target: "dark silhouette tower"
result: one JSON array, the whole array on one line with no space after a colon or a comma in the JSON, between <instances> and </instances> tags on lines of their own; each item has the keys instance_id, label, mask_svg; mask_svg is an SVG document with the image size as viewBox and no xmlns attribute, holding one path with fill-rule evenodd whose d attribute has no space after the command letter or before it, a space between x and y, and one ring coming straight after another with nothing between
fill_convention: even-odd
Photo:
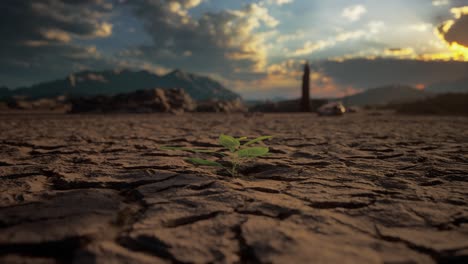
<instances>
[{"instance_id":1,"label":"dark silhouette tower","mask_svg":"<svg viewBox=\"0 0 468 264\"><path fill-rule=\"evenodd\" d=\"M301 104L300 108L301 112L310 112L310 67L308 62L307 61L304 67L304 72L302 84L302 93Z\"/></svg>"}]
</instances>

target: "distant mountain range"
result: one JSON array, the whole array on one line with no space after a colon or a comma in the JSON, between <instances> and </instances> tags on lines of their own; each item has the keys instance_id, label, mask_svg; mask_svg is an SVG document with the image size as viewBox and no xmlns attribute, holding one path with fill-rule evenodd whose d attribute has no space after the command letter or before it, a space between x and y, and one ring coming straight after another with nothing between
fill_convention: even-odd
<instances>
[{"instance_id":1,"label":"distant mountain range","mask_svg":"<svg viewBox=\"0 0 468 264\"><path fill-rule=\"evenodd\" d=\"M352 106L379 105L383 105L393 103L397 104L402 103L406 103L416 101L440 94L449 93L468 93L468 77L454 81L440 82L429 86L423 90L419 90L409 86L399 85L394 85L370 89L354 95L345 97L340 99L345 105Z\"/></svg>"},{"instance_id":2,"label":"distant mountain range","mask_svg":"<svg viewBox=\"0 0 468 264\"><path fill-rule=\"evenodd\" d=\"M419 90L409 86L395 85L397 86L388 86L371 89L364 91L364 92L342 98L341 100L345 105L350 106L382 105L385 105L391 103L401 103L414 101L424 99L432 95L430 93L423 90Z\"/></svg>"},{"instance_id":3,"label":"distant mountain range","mask_svg":"<svg viewBox=\"0 0 468 264\"><path fill-rule=\"evenodd\" d=\"M183 88L194 100L201 101L210 99L233 100L241 96L226 88L220 83L208 77L187 73L177 69L165 75L159 75L146 71L134 71L126 70L110 71L84 71L72 74L63 79L40 83L27 87L12 89L5 87L0 87L0 99L16 96L23 96L31 99L50 98L65 95L71 97L78 97L100 95L113 95L123 93L130 93L139 90L158 88L168 89L173 88ZM404 103L427 98L434 94L451 92L456 93L468 92L468 77L456 81L442 82L428 86L425 90L418 90L410 86L394 85L371 89L355 95L345 97L340 99L344 104L349 106L382 105L392 103ZM253 100L249 105L255 105L261 103ZM280 99L271 101L285 101Z\"/></svg>"},{"instance_id":4,"label":"distant mountain range","mask_svg":"<svg viewBox=\"0 0 468 264\"><path fill-rule=\"evenodd\" d=\"M468 77L453 81L440 82L432 85L431 85L426 88L426 91L434 93L467 93L468 91Z\"/></svg>"},{"instance_id":5,"label":"distant mountain range","mask_svg":"<svg viewBox=\"0 0 468 264\"><path fill-rule=\"evenodd\" d=\"M113 95L121 93L127 93L145 89L160 88L166 89L177 88L182 88L195 100L221 99L226 100L231 100L239 98L241 96L224 87L222 84L210 78L184 72L179 70L175 70L167 74L162 76L146 71L138 71L122 70L120 71L84 71L69 75L67 78L15 89L8 89L4 87L0 87L0 98L16 96L24 96L33 99L55 97L65 95L72 97L77 97L99 95Z\"/></svg>"}]
</instances>

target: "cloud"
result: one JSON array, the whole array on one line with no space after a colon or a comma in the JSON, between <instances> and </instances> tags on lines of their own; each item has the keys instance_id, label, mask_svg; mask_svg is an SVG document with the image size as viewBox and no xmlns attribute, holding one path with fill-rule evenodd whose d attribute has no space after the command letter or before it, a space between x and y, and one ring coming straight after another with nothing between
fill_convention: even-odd
<instances>
[{"instance_id":1,"label":"cloud","mask_svg":"<svg viewBox=\"0 0 468 264\"><path fill-rule=\"evenodd\" d=\"M101 24L100 23L94 32L94 34L90 36L93 37L97 37L102 38L109 37L112 33L112 31L113 25L109 23L105 22L102 23Z\"/></svg>"},{"instance_id":2,"label":"cloud","mask_svg":"<svg viewBox=\"0 0 468 264\"><path fill-rule=\"evenodd\" d=\"M443 6L448 5L450 4L450 0L433 0L432 3L433 6Z\"/></svg>"},{"instance_id":3,"label":"cloud","mask_svg":"<svg viewBox=\"0 0 468 264\"><path fill-rule=\"evenodd\" d=\"M383 55L389 57L404 58L408 59L409 58L415 58L416 56L416 54L413 48L388 48L390 49L385 49Z\"/></svg>"},{"instance_id":4,"label":"cloud","mask_svg":"<svg viewBox=\"0 0 468 264\"><path fill-rule=\"evenodd\" d=\"M289 59L289 60L282 61L282 62L270 65L267 70L268 74L273 76L276 75L287 75L294 78L299 77L302 75L302 68L305 62L306 61Z\"/></svg>"},{"instance_id":5,"label":"cloud","mask_svg":"<svg viewBox=\"0 0 468 264\"><path fill-rule=\"evenodd\" d=\"M432 58L450 60L468 61L468 6L461 7L453 8L450 10L454 17L454 19L447 20L437 27L436 33L442 41L444 41L449 51L448 53L434 54Z\"/></svg>"},{"instance_id":6,"label":"cloud","mask_svg":"<svg viewBox=\"0 0 468 264\"><path fill-rule=\"evenodd\" d=\"M265 73L267 62L267 40L274 33L273 29L279 24L278 20L271 16L267 7L263 4L251 3L238 10L223 10L215 12L206 12L197 17L193 17L189 14L191 9L199 5L202 1L192 1L170 0L158 1L143 0L128 2L134 9L135 13L144 23L146 31L152 38L152 44L139 47L143 54L142 59L172 68L179 67L191 71L206 73L214 73L222 75L226 78L257 76Z\"/></svg>"},{"instance_id":7,"label":"cloud","mask_svg":"<svg viewBox=\"0 0 468 264\"><path fill-rule=\"evenodd\" d=\"M336 44L336 40L322 40L315 42L307 41L304 45L304 46L292 52L291 56L301 56L308 55L320 50L324 49L328 47L333 46Z\"/></svg>"},{"instance_id":8,"label":"cloud","mask_svg":"<svg viewBox=\"0 0 468 264\"><path fill-rule=\"evenodd\" d=\"M434 28L433 24L427 23L419 23L405 26L408 31L414 31L430 33L431 28L438 38L427 41L427 45L416 45L406 44L407 47L401 48L388 47L389 44L384 45L384 47L362 49L359 51L335 57L331 60L338 61L344 61L352 59L361 58L371 59L382 58L409 59L421 61L468 61L468 6L450 8L453 18L446 21ZM378 33L386 26L383 24L379 25L374 23L373 29L368 31L363 30L368 34L361 35L365 38L370 39L371 34L366 32ZM336 42L330 42L330 47L339 43L338 38ZM357 37L363 33L356 30ZM450 3L456 3L454 0Z\"/></svg>"},{"instance_id":9,"label":"cloud","mask_svg":"<svg viewBox=\"0 0 468 264\"><path fill-rule=\"evenodd\" d=\"M41 81L50 76L56 76L58 72L66 74L73 69L74 65L83 64L87 60L98 65L97 61L101 56L93 45L78 45L73 41L107 37L112 34L112 25L106 21L112 9L112 4L102 0L85 0L81 1L61 0L25 0L19 1L5 0L0 2L0 9L2 13L0 17L0 34L2 43L0 47L0 78L5 84L12 83L23 83L38 76Z\"/></svg>"},{"instance_id":10,"label":"cloud","mask_svg":"<svg viewBox=\"0 0 468 264\"><path fill-rule=\"evenodd\" d=\"M369 32L373 34L375 34L379 33L386 27L385 22L376 20L378 21L372 21L367 24Z\"/></svg>"},{"instance_id":11,"label":"cloud","mask_svg":"<svg viewBox=\"0 0 468 264\"><path fill-rule=\"evenodd\" d=\"M433 25L429 23L419 23L417 24L409 25L409 29L415 31L422 32L426 32L432 29L433 29Z\"/></svg>"},{"instance_id":12,"label":"cloud","mask_svg":"<svg viewBox=\"0 0 468 264\"><path fill-rule=\"evenodd\" d=\"M267 74L259 78L245 81L245 80L228 81L227 83L234 89L245 97L253 99L264 99L271 98L273 93L276 96L290 98L297 97L299 94L299 89L294 88L299 87L302 74L302 69L304 61L290 59L281 62L269 65L267 69ZM255 87L255 89L251 89L251 87Z\"/></svg>"},{"instance_id":13,"label":"cloud","mask_svg":"<svg viewBox=\"0 0 468 264\"><path fill-rule=\"evenodd\" d=\"M395 83L413 85L422 84L426 85L444 80L454 80L466 77L466 63L453 61L427 61L408 59L376 58L377 59L353 59L342 61L325 61L315 65L327 75L333 78L338 85L349 85L361 89L371 88Z\"/></svg>"},{"instance_id":14,"label":"cloud","mask_svg":"<svg viewBox=\"0 0 468 264\"><path fill-rule=\"evenodd\" d=\"M270 4L278 5L280 6L285 4L289 4L293 2L295 0L267 0L267 3Z\"/></svg>"},{"instance_id":15,"label":"cloud","mask_svg":"<svg viewBox=\"0 0 468 264\"><path fill-rule=\"evenodd\" d=\"M350 40L354 40L364 38L369 38L374 35L380 32L385 25L380 21L372 21L366 25L366 28L358 30L352 31L342 32L335 36L327 40L321 40L314 42L308 41L301 47L293 51L290 55L295 57L309 55L315 52L329 48L335 46L340 43L346 42Z\"/></svg>"},{"instance_id":16,"label":"cloud","mask_svg":"<svg viewBox=\"0 0 468 264\"><path fill-rule=\"evenodd\" d=\"M304 65L305 61L289 59L278 63L273 64L268 67L268 74L262 78L250 81L238 81L231 84L237 91L247 98L260 99L271 98L273 94L280 97L291 98L298 98L301 93L301 85ZM311 89L311 96L314 98L329 98L340 97L353 94L360 91L354 88L350 85L337 83L332 76L329 75L319 67L314 67L310 77ZM255 90L248 89L248 87L255 87Z\"/></svg>"},{"instance_id":17,"label":"cloud","mask_svg":"<svg viewBox=\"0 0 468 264\"><path fill-rule=\"evenodd\" d=\"M352 22L360 20L363 15L367 13L367 10L365 6L361 5L354 5L356 6L352 6L345 8L342 12L342 16Z\"/></svg>"},{"instance_id":18,"label":"cloud","mask_svg":"<svg viewBox=\"0 0 468 264\"><path fill-rule=\"evenodd\" d=\"M142 68L161 72L160 69L181 68L190 71L221 76L228 78L255 78L266 75L268 40L274 33L274 29L280 22L270 14L266 3L253 3L236 10L225 10L203 13L195 18L191 16L191 9L198 7L203 0L148 0L120 1L102 0L85 0L81 1L63 0L28 0L22 1L6 0L0 2L1 11L5 10L0 17L0 33L2 37L2 44L0 48L0 76L3 85L28 85L35 81L57 78L78 70L111 68L127 66L133 68ZM105 38L112 35L114 29L110 18L128 7L133 10L136 17L140 19L152 40L152 44L129 47L114 54L102 55L90 40L97 38ZM272 4L282 5L292 1L273 1ZM112 13L116 8L120 10Z\"/></svg>"},{"instance_id":19,"label":"cloud","mask_svg":"<svg viewBox=\"0 0 468 264\"><path fill-rule=\"evenodd\" d=\"M330 12L321 16L304 7L304 3L291 4L293 0L269 0L241 1L251 3L242 6L230 2L212 5L215 1L198 0L1 0L0 33L2 37L0 49L0 84L23 84L65 76L73 71L87 69L98 70L118 67L146 69L155 72L162 73L174 68L215 76L245 94L266 93L273 91L283 95L294 96L298 95L303 62L301 58L309 56L320 61L337 55L336 61L322 61L314 66L313 78L316 96L336 95L395 82L424 85L440 78L452 79L461 75L459 65L452 60L468 61L467 34L468 7L458 7L451 9L453 17L437 27L436 32L441 40L430 36L433 25L422 22L428 20L417 13L396 23L382 14L369 14L383 21L364 21L368 9L363 5L350 6L343 10L336 11L336 4L330 4L330 8L316 9L320 12ZM426 8L437 11L437 15L459 3L466 5L466 0L451 0L448 6L433 8L430 3L441 6L443 1L428 1ZM135 41L113 43L126 38L135 38ZM424 36L429 38L426 46L413 43L425 41ZM135 33L125 36L130 29ZM423 52L440 52L432 55ZM288 11L281 8L288 4ZM304 22L304 16L311 19ZM401 29L401 35L394 35ZM424 60L438 60L430 63Z\"/></svg>"},{"instance_id":20,"label":"cloud","mask_svg":"<svg viewBox=\"0 0 468 264\"><path fill-rule=\"evenodd\" d=\"M356 93L363 90L394 84L411 85L415 87L425 87L431 84L440 82L460 79L466 77L466 63L454 61L426 61L409 59L381 58L367 59L363 58L340 61L334 61L328 60L311 63L311 96L317 98L328 97L339 97ZM291 98L296 98L300 96L300 89L304 60L298 60L290 59L270 65L266 76L252 81L237 81L229 83L230 87L234 88L245 97L259 99L270 98L274 95ZM406 49L395 49L387 50L394 53L406 53Z\"/></svg>"},{"instance_id":21,"label":"cloud","mask_svg":"<svg viewBox=\"0 0 468 264\"><path fill-rule=\"evenodd\" d=\"M305 37L306 36L304 31L302 30L298 30L295 32L290 34L286 34L280 35L276 38L276 41L280 43L285 42L297 40L304 39Z\"/></svg>"},{"instance_id":22,"label":"cloud","mask_svg":"<svg viewBox=\"0 0 468 264\"><path fill-rule=\"evenodd\" d=\"M67 32L61 30L53 29L45 29L47 30L42 30L41 34L46 40L53 41L62 42L66 43L70 42L71 38L70 34Z\"/></svg>"},{"instance_id":23,"label":"cloud","mask_svg":"<svg viewBox=\"0 0 468 264\"><path fill-rule=\"evenodd\" d=\"M453 8L451 10L455 17L455 20L450 20L446 22L439 28L439 32L441 32L448 43L457 43L466 47L468 47L468 6L465 7Z\"/></svg>"}]
</instances>

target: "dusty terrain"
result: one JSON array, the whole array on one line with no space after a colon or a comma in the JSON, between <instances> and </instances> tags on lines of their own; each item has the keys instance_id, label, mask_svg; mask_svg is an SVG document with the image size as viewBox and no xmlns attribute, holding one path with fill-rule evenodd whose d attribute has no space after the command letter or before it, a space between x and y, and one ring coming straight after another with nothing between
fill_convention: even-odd
<instances>
[{"instance_id":1,"label":"dusty terrain","mask_svg":"<svg viewBox=\"0 0 468 264\"><path fill-rule=\"evenodd\" d=\"M221 114L73 116L61 115L0 115L0 263L286 263L468 263L468 118L379 115L360 113L339 118L321 118L311 114L250 116ZM244 169L245 177L231 178L214 169L193 167L183 161L184 152L157 150L160 145L178 145L216 148L216 139L220 133L242 136L274 135L275 139L269 142L273 155L248 164Z\"/></svg>"}]
</instances>

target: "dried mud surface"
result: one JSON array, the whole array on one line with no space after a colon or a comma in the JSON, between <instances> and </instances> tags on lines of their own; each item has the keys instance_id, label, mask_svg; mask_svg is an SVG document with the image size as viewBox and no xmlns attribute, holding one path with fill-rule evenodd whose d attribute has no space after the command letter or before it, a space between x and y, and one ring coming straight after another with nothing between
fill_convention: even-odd
<instances>
[{"instance_id":1,"label":"dried mud surface","mask_svg":"<svg viewBox=\"0 0 468 264\"><path fill-rule=\"evenodd\" d=\"M339 118L320 118L309 114L286 115L218 115L214 114L82 116L50 115L0 115L0 263L468 263L468 119L453 117L417 117L360 113ZM216 148L217 136L221 133L243 136L275 135L275 139L269 142L273 155L248 164L243 169L245 176L233 179L214 169L193 167L182 160L188 154L178 151L160 151L157 146L170 145Z\"/></svg>"}]
</instances>

